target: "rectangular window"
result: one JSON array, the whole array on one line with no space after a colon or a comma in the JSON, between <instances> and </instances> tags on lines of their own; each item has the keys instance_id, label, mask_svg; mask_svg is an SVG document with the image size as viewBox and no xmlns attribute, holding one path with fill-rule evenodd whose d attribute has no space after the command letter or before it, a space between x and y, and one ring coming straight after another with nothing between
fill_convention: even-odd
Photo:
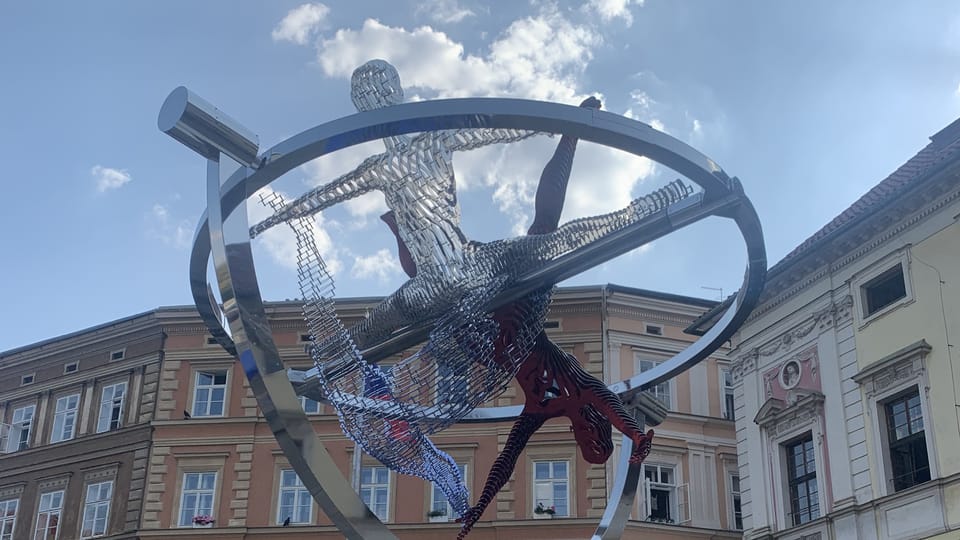
<instances>
[{"instance_id":1,"label":"rectangular window","mask_svg":"<svg viewBox=\"0 0 960 540\"><path fill-rule=\"evenodd\" d=\"M388 505L389 489L389 472L386 467L378 466L363 466L360 472L361 477L360 482L360 496L362 500L375 515L382 521L387 522L389 517Z\"/></svg>"},{"instance_id":2,"label":"rectangular window","mask_svg":"<svg viewBox=\"0 0 960 540\"><path fill-rule=\"evenodd\" d=\"M645 327L645 331L647 334L659 336L663 336L663 327L655 325L647 324Z\"/></svg>"},{"instance_id":3,"label":"rectangular window","mask_svg":"<svg viewBox=\"0 0 960 540\"><path fill-rule=\"evenodd\" d=\"M64 491L60 490L42 494L40 498L35 531L34 540L56 540L58 536L60 518L63 507Z\"/></svg>"},{"instance_id":4,"label":"rectangular window","mask_svg":"<svg viewBox=\"0 0 960 540\"><path fill-rule=\"evenodd\" d=\"M648 513L647 520L664 523L677 523L679 514L678 503L677 482L675 470L673 466L650 464L643 465L647 509Z\"/></svg>"},{"instance_id":5,"label":"rectangular window","mask_svg":"<svg viewBox=\"0 0 960 540\"><path fill-rule=\"evenodd\" d=\"M431 484L431 502L429 511L434 514L438 512L443 512L442 516L446 516L448 520L456 518L457 516L449 503L445 493L434 484ZM466 465L457 463L457 466L460 471L463 478L466 478Z\"/></svg>"},{"instance_id":6,"label":"rectangular window","mask_svg":"<svg viewBox=\"0 0 960 540\"><path fill-rule=\"evenodd\" d=\"M884 405L886 414L888 446L894 491L899 491L930 480L931 476L919 392L915 390L909 393L895 398Z\"/></svg>"},{"instance_id":7,"label":"rectangular window","mask_svg":"<svg viewBox=\"0 0 960 540\"><path fill-rule=\"evenodd\" d=\"M902 265L898 264L867 282L861 287L865 318L898 301L906 296L906 285Z\"/></svg>"},{"instance_id":8,"label":"rectangular window","mask_svg":"<svg viewBox=\"0 0 960 540\"><path fill-rule=\"evenodd\" d=\"M204 516L212 518L217 472L184 472L181 497L180 512L178 523L180 527L188 527L193 525L195 517Z\"/></svg>"},{"instance_id":9,"label":"rectangular window","mask_svg":"<svg viewBox=\"0 0 960 540\"><path fill-rule=\"evenodd\" d=\"M278 499L279 503L277 518L277 523L285 526L291 524L308 524L312 522L312 497L296 474L292 469L281 470L280 479L280 487Z\"/></svg>"},{"instance_id":10,"label":"rectangular window","mask_svg":"<svg viewBox=\"0 0 960 540\"><path fill-rule=\"evenodd\" d=\"M192 417L215 416L223 416L227 374L224 370L216 372L198 372L196 376Z\"/></svg>"},{"instance_id":11,"label":"rectangular window","mask_svg":"<svg viewBox=\"0 0 960 540\"><path fill-rule=\"evenodd\" d=\"M671 383L669 380L657 385L645 391L660 401L668 410L672 408ZM638 358L638 369L641 374L659 365L663 361L644 358Z\"/></svg>"},{"instance_id":12,"label":"rectangular window","mask_svg":"<svg viewBox=\"0 0 960 540\"><path fill-rule=\"evenodd\" d=\"M317 401L309 398L305 396L299 396L299 399L301 406L306 414L320 414L320 403Z\"/></svg>"},{"instance_id":13,"label":"rectangular window","mask_svg":"<svg viewBox=\"0 0 960 540\"><path fill-rule=\"evenodd\" d=\"M731 496L733 520L732 524L734 529L739 530L743 530L742 506L740 488L740 480L739 475L730 475Z\"/></svg>"},{"instance_id":14,"label":"rectangular window","mask_svg":"<svg viewBox=\"0 0 960 540\"><path fill-rule=\"evenodd\" d=\"M31 434L32 422L35 412L35 405L29 405L14 409L11 421L12 427L7 440L7 452L15 452L28 448Z\"/></svg>"},{"instance_id":15,"label":"rectangular window","mask_svg":"<svg viewBox=\"0 0 960 540\"><path fill-rule=\"evenodd\" d=\"M811 433L802 438L785 445L786 461L791 514L791 522L794 526L806 523L819 517L819 504L814 444Z\"/></svg>"},{"instance_id":16,"label":"rectangular window","mask_svg":"<svg viewBox=\"0 0 960 540\"><path fill-rule=\"evenodd\" d=\"M54 420L51 436L51 443L66 441L72 439L75 434L77 411L80 396L79 393L59 398L56 402Z\"/></svg>"},{"instance_id":17,"label":"rectangular window","mask_svg":"<svg viewBox=\"0 0 960 540\"><path fill-rule=\"evenodd\" d=\"M734 399L734 386L732 374L729 369L723 368L725 369L721 369L721 379L723 386L722 390L723 402L723 418L727 420L735 420L734 411L735 404Z\"/></svg>"},{"instance_id":18,"label":"rectangular window","mask_svg":"<svg viewBox=\"0 0 960 540\"><path fill-rule=\"evenodd\" d=\"M124 399L127 386L127 382L122 382L106 386L102 390L97 429L97 433L100 433L120 428L122 423L122 415Z\"/></svg>"},{"instance_id":19,"label":"rectangular window","mask_svg":"<svg viewBox=\"0 0 960 540\"><path fill-rule=\"evenodd\" d=\"M569 466L568 461L535 461L534 466L534 510L542 505L543 508L554 508L555 516L562 517L569 516L569 483L568 472Z\"/></svg>"},{"instance_id":20,"label":"rectangular window","mask_svg":"<svg viewBox=\"0 0 960 540\"><path fill-rule=\"evenodd\" d=\"M81 538L91 538L106 535L112 493L113 480L87 485L81 532Z\"/></svg>"},{"instance_id":21,"label":"rectangular window","mask_svg":"<svg viewBox=\"0 0 960 540\"><path fill-rule=\"evenodd\" d=\"M76 362L71 362L64 365L64 374L69 374L74 373L78 371L78 362L74 361Z\"/></svg>"},{"instance_id":22,"label":"rectangular window","mask_svg":"<svg viewBox=\"0 0 960 540\"><path fill-rule=\"evenodd\" d=\"M31 374L27 375L23 375L21 378L21 386L27 386L25 385L33 384L35 380L35 376L34 374Z\"/></svg>"},{"instance_id":23,"label":"rectangular window","mask_svg":"<svg viewBox=\"0 0 960 540\"><path fill-rule=\"evenodd\" d=\"M19 499L12 499L8 500L0 501L0 540L12 540L16 522Z\"/></svg>"}]
</instances>

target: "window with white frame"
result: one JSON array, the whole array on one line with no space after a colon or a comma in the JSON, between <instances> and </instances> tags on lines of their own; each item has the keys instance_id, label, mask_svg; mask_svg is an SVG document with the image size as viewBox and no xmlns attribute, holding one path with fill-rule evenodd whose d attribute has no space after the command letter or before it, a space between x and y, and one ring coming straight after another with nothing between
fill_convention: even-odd
<instances>
[{"instance_id":1,"label":"window with white frame","mask_svg":"<svg viewBox=\"0 0 960 540\"><path fill-rule=\"evenodd\" d=\"M886 440L891 472L890 477L894 492L899 491L930 480L931 476L920 397L917 386L908 391L888 400L883 404L886 421Z\"/></svg>"},{"instance_id":2,"label":"window with white frame","mask_svg":"<svg viewBox=\"0 0 960 540\"><path fill-rule=\"evenodd\" d=\"M388 521L389 517L389 472L386 467L378 466L362 466L360 472L360 498L377 517L382 521Z\"/></svg>"},{"instance_id":3,"label":"window with white frame","mask_svg":"<svg viewBox=\"0 0 960 540\"><path fill-rule=\"evenodd\" d=\"M431 501L429 509L429 513L436 515L440 512L443 513L438 515L446 516L448 520L457 517L444 492L438 488L436 484L431 484ZM457 466L463 478L467 477L465 464L458 463Z\"/></svg>"},{"instance_id":4,"label":"window with white frame","mask_svg":"<svg viewBox=\"0 0 960 540\"><path fill-rule=\"evenodd\" d=\"M721 368L722 398L722 410L723 418L727 420L734 420L734 410L735 406L734 397L734 386L732 374L729 368Z\"/></svg>"},{"instance_id":5,"label":"window with white frame","mask_svg":"<svg viewBox=\"0 0 960 540\"><path fill-rule=\"evenodd\" d=\"M28 405L14 409L11 420L11 431L8 436L6 452L14 452L23 450L29 447L32 424L35 412L35 405Z\"/></svg>"},{"instance_id":6,"label":"window with white frame","mask_svg":"<svg viewBox=\"0 0 960 540\"><path fill-rule=\"evenodd\" d=\"M657 385L645 391L658 400L668 409L672 409L672 398L671 379ZM664 361L663 360L644 357L638 354L635 356L637 363L637 369L640 374L652 369Z\"/></svg>"},{"instance_id":7,"label":"window with white frame","mask_svg":"<svg viewBox=\"0 0 960 540\"><path fill-rule=\"evenodd\" d=\"M297 524L308 524L312 522L312 497L293 469L285 469L280 471L280 483L278 501L277 523L282 525Z\"/></svg>"},{"instance_id":8,"label":"window with white frame","mask_svg":"<svg viewBox=\"0 0 960 540\"><path fill-rule=\"evenodd\" d=\"M320 414L320 403L317 401L312 399L305 396L299 396L299 400L302 408L306 414Z\"/></svg>"},{"instance_id":9,"label":"window with white frame","mask_svg":"<svg viewBox=\"0 0 960 540\"><path fill-rule=\"evenodd\" d=\"M195 380L194 397L192 417L214 416L224 416L227 375L226 371L212 371L210 372L197 372Z\"/></svg>"},{"instance_id":10,"label":"window with white frame","mask_svg":"<svg viewBox=\"0 0 960 540\"><path fill-rule=\"evenodd\" d=\"M819 517L819 500L815 454L812 434L807 434L784 445L786 457L788 488L788 494L790 502L790 523L794 526L806 523Z\"/></svg>"},{"instance_id":11,"label":"window with white frame","mask_svg":"<svg viewBox=\"0 0 960 540\"><path fill-rule=\"evenodd\" d=\"M558 461L534 461L534 502L533 507L553 508L557 517L570 516L569 499L569 462L565 460Z\"/></svg>"},{"instance_id":12,"label":"window with white frame","mask_svg":"<svg viewBox=\"0 0 960 540\"><path fill-rule=\"evenodd\" d=\"M644 508L646 514L646 520L664 523L675 523L680 522L678 488L675 467L667 465L653 464L643 464L643 470L644 474L643 478L645 495Z\"/></svg>"},{"instance_id":13,"label":"window with white frame","mask_svg":"<svg viewBox=\"0 0 960 540\"><path fill-rule=\"evenodd\" d=\"M863 317L866 318L882 310L907 296L906 282L902 264L899 263L861 285L861 295L863 311Z\"/></svg>"},{"instance_id":14,"label":"window with white frame","mask_svg":"<svg viewBox=\"0 0 960 540\"><path fill-rule=\"evenodd\" d=\"M59 490L41 494L38 509L34 540L56 540L58 537L61 514L63 509L64 490Z\"/></svg>"},{"instance_id":15,"label":"window with white frame","mask_svg":"<svg viewBox=\"0 0 960 540\"><path fill-rule=\"evenodd\" d=\"M86 539L106 535L107 533L110 505L112 497L113 481L107 481L87 485L81 529L81 538Z\"/></svg>"},{"instance_id":16,"label":"window with white frame","mask_svg":"<svg viewBox=\"0 0 960 540\"><path fill-rule=\"evenodd\" d=\"M77 411L80 397L79 393L62 397L56 400L53 428L51 435L51 443L66 441L74 438L76 425Z\"/></svg>"},{"instance_id":17,"label":"window with white frame","mask_svg":"<svg viewBox=\"0 0 960 540\"><path fill-rule=\"evenodd\" d=\"M743 530L743 524L742 507L740 487L740 478L738 474L732 474L729 476L731 495L731 509L732 519L731 524L734 529L739 530Z\"/></svg>"},{"instance_id":18,"label":"window with white frame","mask_svg":"<svg viewBox=\"0 0 960 540\"><path fill-rule=\"evenodd\" d=\"M9 500L0 501L0 540L12 540L14 531L16 524L16 520L19 503L19 499L11 499Z\"/></svg>"},{"instance_id":19,"label":"window with white frame","mask_svg":"<svg viewBox=\"0 0 960 540\"><path fill-rule=\"evenodd\" d=\"M216 471L208 471L204 472L184 472L181 494L180 511L178 523L181 527L192 526L195 517L205 516L212 518L217 476Z\"/></svg>"},{"instance_id":20,"label":"window with white frame","mask_svg":"<svg viewBox=\"0 0 960 540\"><path fill-rule=\"evenodd\" d=\"M120 428L122 424L122 419L123 407L127 386L126 381L104 386L102 390L97 429L97 433L101 433Z\"/></svg>"}]
</instances>

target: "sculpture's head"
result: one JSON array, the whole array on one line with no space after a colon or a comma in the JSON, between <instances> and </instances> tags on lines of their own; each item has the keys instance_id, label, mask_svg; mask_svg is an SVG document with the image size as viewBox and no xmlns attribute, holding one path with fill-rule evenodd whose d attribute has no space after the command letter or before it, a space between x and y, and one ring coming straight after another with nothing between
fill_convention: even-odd
<instances>
[{"instance_id":1,"label":"sculpture's head","mask_svg":"<svg viewBox=\"0 0 960 540\"><path fill-rule=\"evenodd\" d=\"M605 463L612 454L614 447L612 439L612 427L610 421L591 405L587 404L582 406L579 410L579 415L571 415L571 421L575 439L585 460L590 463L597 464Z\"/></svg>"},{"instance_id":2,"label":"sculpture's head","mask_svg":"<svg viewBox=\"0 0 960 540\"><path fill-rule=\"evenodd\" d=\"M390 64L384 60L376 59L367 62L354 70L351 80L351 98L356 108L362 112L402 103L404 98L403 91L397 70Z\"/></svg>"}]
</instances>

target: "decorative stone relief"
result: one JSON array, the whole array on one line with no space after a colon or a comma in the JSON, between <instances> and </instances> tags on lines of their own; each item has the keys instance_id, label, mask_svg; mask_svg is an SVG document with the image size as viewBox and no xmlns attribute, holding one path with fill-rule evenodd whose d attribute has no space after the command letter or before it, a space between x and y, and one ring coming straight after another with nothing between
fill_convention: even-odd
<instances>
[{"instance_id":1,"label":"decorative stone relief","mask_svg":"<svg viewBox=\"0 0 960 540\"><path fill-rule=\"evenodd\" d=\"M903 382L918 380L924 374L924 358L932 347L924 340L920 340L873 363L852 377L856 382L862 386L868 399L883 392L887 389Z\"/></svg>"},{"instance_id":2,"label":"decorative stone relief","mask_svg":"<svg viewBox=\"0 0 960 540\"><path fill-rule=\"evenodd\" d=\"M754 421L772 437L791 431L796 428L810 423L822 414L825 397L822 393L803 390L795 390L790 392L786 400L775 398L768 399L761 408Z\"/></svg>"},{"instance_id":3,"label":"decorative stone relief","mask_svg":"<svg viewBox=\"0 0 960 540\"><path fill-rule=\"evenodd\" d=\"M812 313L810 317L778 337L760 346L749 349L732 362L731 369L735 382L739 380L746 374L756 369L759 358L770 356L779 352L788 352L816 329L821 332L849 320L852 315L853 297L847 294L838 302L833 302L829 305Z\"/></svg>"}]
</instances>

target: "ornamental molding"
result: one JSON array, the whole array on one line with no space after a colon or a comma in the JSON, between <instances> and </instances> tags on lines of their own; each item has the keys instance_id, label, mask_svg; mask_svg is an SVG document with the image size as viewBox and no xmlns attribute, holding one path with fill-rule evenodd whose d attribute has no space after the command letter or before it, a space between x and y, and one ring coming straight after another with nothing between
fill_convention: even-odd
<instances>
[{"instance_id":1,"label":"ornamental molding","mask_svg":"<svg viewBox=\"0 0 960 540\"><path fill-rule=\"evenodd\" d=\"M5 500L11 498L19 497L23 491L26 485L26 482L20 482L15 484L4 486L0 489L0 500Z\"/></svg>"},{"instance_id":2,"label":"ornamental molding","mask_svg":"<svg viewBox=\"0 0 960 540\"><path fill-rule=\"evenodd\" d=\"M846 267L884 244L893 238L912 228L931 215L959 199L960 199L960 190L955 190L946 194L910 216L906 219L902 219L895 225L884 230L879 225L887 222L876 223L864 226L872 236L872 240L858 243L839 258L832 261L826 261L817 267L814 272L803 275L798 282L781 292L755 308L747 320L748 324L758 319L764 314L772 310L798 294L811 285L823 278ZM857 235L862 236L864 232Z\"/></svg>"},{"instance_id":3,"label":"ornamental molding","mask_svg":"<svg viewBox=\"0 0 960 540\"><path fill-rule=\"evenodd\" d=\"M815 331L822 332L850 321L852 317L853 297L846 294L840 301L831 303L826 307L812 312L810 316L789 330L759 346L750 349L735 358L731 365L731 369L735 383L747 374L756 370L759 359L779 353L788 353L800 344L805 343L805 339Z\"/></svg>"},{"instance_id":4,"label":"ornamental molding","mask_svg":"<svg viewBox=\"0 0 960 540\"><path fill-rule=\"evenodd\" d=\"M889 355L873 363L856 374L851 378L856 382L861 385L868 399L902 383L920 379L925 371L924 358L933 348L924 340L920 340Z\"/></svg>"},{"instance_id":5,"label":"ornamental molding","mask_svg":"<svg viewBox=\"0 0 960 540\"><path fill-rule=\"evenodd\" d=\"M810 423L822 415L825 396L820 392L797 389L789 392L786 401L775 398L768 399L760 409L753 421L773 438Z\"/></svg>"},{"instance_id":6,"label":"ornamental molding","mask_svg":"<svg viewBox=\"0 0 960 540\"><path fill-rule=\"evenodd\" d=\"M622 318L632 320L655 321L684 326L689 324L695 319L692 317L688 317L660 311L634 308L617 305L607 305L608 316Z\"/></svg>"}]
</instances>

